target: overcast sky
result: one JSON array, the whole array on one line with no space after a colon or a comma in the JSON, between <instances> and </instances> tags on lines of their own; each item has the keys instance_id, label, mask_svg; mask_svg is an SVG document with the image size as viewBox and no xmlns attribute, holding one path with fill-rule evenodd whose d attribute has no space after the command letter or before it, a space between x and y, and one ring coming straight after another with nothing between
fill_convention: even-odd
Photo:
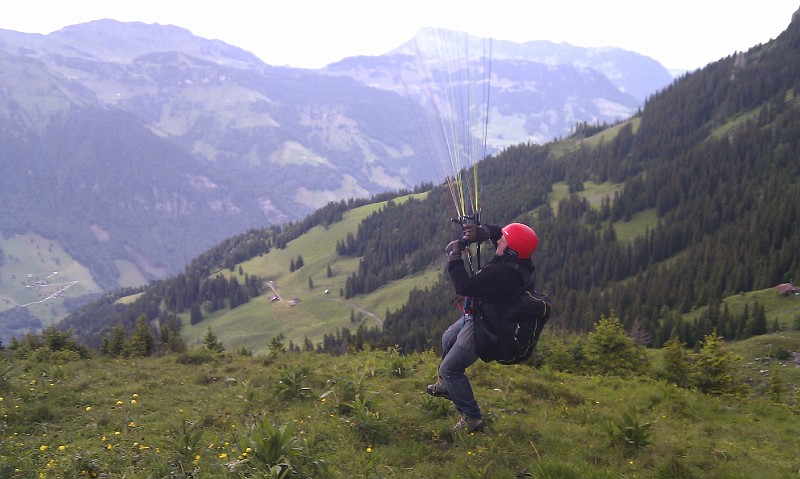
<instances>
[{"instance_id":1,"label":"overcast sky","mask_svg":"<svg viewBox=\"0 0 800 479\"><path fill-rule=\"evenodd\" d=\"M420 28L430 26L464 31L477 36L522 42L536 40L564 42L583 47L619 47L649 56L668 68L691 70L777 37L790 23L792 14L800 8L800 0L484 0L379 0L357 1L331 0L28 0L3 0L0 9L0 29L46 34L66 26L104 18L126 21L177 25L207 39L217 39L252 52L268 64L317 68L349 56L383 54L411 39Z\"/></svg>"}]
</instances>

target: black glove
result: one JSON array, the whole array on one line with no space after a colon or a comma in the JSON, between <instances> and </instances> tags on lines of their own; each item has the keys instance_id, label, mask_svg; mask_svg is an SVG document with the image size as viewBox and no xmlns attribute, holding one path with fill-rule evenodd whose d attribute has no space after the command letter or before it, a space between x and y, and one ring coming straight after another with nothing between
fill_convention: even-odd
<instances>
[{"instance_id":1,"label":"black glove","mask_svg":"<svg viewBox=\"0 0 800 479\"><path fill-rule=\"evenodd\" d=\"M464 232L463 239L469 242L473 243L477 243L487 241L490 239L490 233L489 228L483 225L468 224L463 226Z\"/></svg>"},{"instance_id":2,"label":"black glove","mask_svg":"<svg viewBox=\"0 0 800 479\"><path fill-rule=\"evenodd\" d=\"M461 247L458 240L455 240L450 242L447 246L445 251L447 255L448 261L452 261L461 260L461 256L462 252Z\"/></svg>"}]
</instances>

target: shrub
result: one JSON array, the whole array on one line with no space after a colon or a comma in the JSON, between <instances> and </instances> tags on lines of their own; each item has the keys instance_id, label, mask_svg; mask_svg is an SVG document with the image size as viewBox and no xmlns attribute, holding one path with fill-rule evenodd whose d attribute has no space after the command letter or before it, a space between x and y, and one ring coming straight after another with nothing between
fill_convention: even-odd
<instances>
[{"instance_id":1,"label":"shrub","mask_svg":"<svg viewBox=\"0 0 800 479\"><path fill-rule=\"evenodd\" d=\"M399 347L397 346L387 349L387 365L391 374L402 377L407 374L407 360L401 355Z\"/></svg>"},{"instance_id":2,"label":"shrub","mask_svg":"<svg viewBox=\"0 0 800 479\"><path fill-rule=\"evenodd\" d=\"M296 462L300 459L302 451L302 444L299 438L295 436L291 424L287 424L281 427L274 426L268 419L264 418L259 427L255 428L248 439L253 452L249 461L255 469L264 474L264 477L270 477L283 478L295 471Z\"/></svg>"},{"instance_id":3,"label":"shrub","mask_svg":"<svg viewBox=\"0 0 800 479\"><path fill-rule=\"evenodd\" d=\"M303 385L308 376L310 369L305 366L296 366L294 367L282 367L279 372L279 380L276 386L277 395L283 400L302 399L309 397L312 389Z\"/></svg>"},{"instance_id":4,"label":"shrub","mask_svg":"<svg viewBox=\"0 0 800 479\"><path fill-rule=\"evenodd\" d=\"M690 379L691 369L690 356L683 343L678 338L673 337L664 344L662 366L658 376L663 379L671 383L681 387L688 387Z\"/></svg>"},{"instance_id":5,"label":"shrub","mask_svg":"<svg viewBox=\"0 0 800 479\"><path fill-rule=\"evenodd\" d=\"M547 347L544 353L545 357L545 363L557 371L574 372L576 368L576 362L572 352L568 343L565 339L559 338L555 338L548 342L547 343Z\"/></svg>"},{"instance_id":6,"label":"shrub","mask_svg":"<svg viewBox=\"0 0 800 479\"><path fill-rule=\"evenodd\" d=\"M625 332L618 318L613 315L607 317L603 316L589 335L583 349L586 360L592 372L609 375L625 375L631 373L645 373L649 368L649 361L643 347L637 346Z\"/></svg>"},{"instance_id":7,"label":"shrub","mask_svg":"<svg viewBox=\"0 0 800 479\"><path fill-rule=\"evenodd\" d=\"M325 398L329 395L333 396L337 409L341 413L348 413L351 409L351 404L359 397L366 398L367 392L367 374L362 368L356 368L355 370L345 374L341 377L337 379L328 381L330 389L320 397Z\"/></svg>"},{"instance_id":8,"label":"shrub","mask_svg":"<svg viewBox=\"0 0 800 479\"><path fill-rule=\"evenodd\" d=\"M636 449L648 446L650 443L651 422L643 422L641 414L638 410L632 408L623 412L620 417L608 419L603 423L607 434L613 445L620 445L628 449Z\"/></svg>"},{"instance_id":9,"label":"shrub","mask_svg":"<svg viewBox=\"0 0 800 479\"><path fill-rule=\"evenodd\" d=\"M701 349L693 355L694 361L692 369L692 377L696 386L703 392L713 394L734 393L737 389L737 384L734 376L735 360L734 355L723 347L722 339L714 332L703 339Z\"/></svg>"},{"instance_id":10,"label":"shrub","mask_svg":"<svg viewBox=\"0 0 800 479\"><path fill-rule=\"evenodd\" d=\"M217 362L219 358L217 354L210 350L205 348L193 348L185 352L178 354L175 361L181 364L192 364L197 365Z\"/></svg>"}]
</instances>

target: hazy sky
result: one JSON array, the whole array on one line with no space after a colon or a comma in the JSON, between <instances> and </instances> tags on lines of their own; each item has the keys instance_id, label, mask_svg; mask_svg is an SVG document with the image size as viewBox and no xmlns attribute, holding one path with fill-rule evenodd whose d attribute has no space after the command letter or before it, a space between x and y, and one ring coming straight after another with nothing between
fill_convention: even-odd
<instances>
[{"instance_id":1,"label":"hazy sky","mask_svg":"<svg viewBox=\"0 0 800 479\"><path fill-rule=\"evenodd\" d=\"M491 0L373 0L367 1L317 0L3 0L0 9L0 29L46 34L66 26L103 18L180 26L203 38L217 39L252 52L268 64L316 68L349 56L383 54L411 39L420 28L428 26L461 30L477 36L516 41L548 40L586 47L612 46L628 49L651 57L668 68L693 69L776 37L788 26L792 15L800 6L800 0Z\"/></svg>"}]
</instances>

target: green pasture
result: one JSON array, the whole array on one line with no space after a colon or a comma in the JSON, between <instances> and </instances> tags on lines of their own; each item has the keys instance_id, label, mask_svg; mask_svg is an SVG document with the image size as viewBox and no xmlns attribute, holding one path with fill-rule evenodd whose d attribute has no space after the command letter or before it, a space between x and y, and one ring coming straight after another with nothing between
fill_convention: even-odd
<instances>
[{"instance_id":1,"label":"green pasture","mask_svg":"<svg viewBox=\"0 0 800 479\"><path fill-rule=\"evenodd\" d=\"M63 288L63 297L78 297L91 293L99 292L100 288L94 281L88 270L65 252L58 241L47 239L32 233L5 236L0 233L0 245L4 258L3 264L0 268L0 312L16 307L27 305L30 313L37 317L46 325L55 324L68 314L63 307L61 297L51 297Z\"/></svg>"},{"instance_id":2,"label":"green pasture","mask_svg":"<svg viewBox=\"0 0 800 479\"><path fill-rule=\"evenodd\" d=\"M226 348L233 350L244 347L258 353L267 351L271 338L284 334L286 345L290 341L302 346L306 337L315 345L326 334L334 334L337 329L347 328L354 332L362 322L368 328L381 325L386 312L404 304L414 287L423 288L433 284L439 272L434 270L393 282L370 294L344 300L342 294L348 276L358 269L359 258L338 257L336 243L345 240L348 233L355 234L362 220L387 204L381 202L356 208L345 213L342 220L326 227L319 225L291 242L286 249L272 249L269 253L241 263L240 284L244 274L261 278L265 281L265 293L232 310L215 311L197 325L189 325L188 314L184 314L184 339L189 345L201 343L208 331L209 326ZM290 262L296 262L302 256L303 267L290 272ZM219 271L214 274L240 275L239 267L231 271ZM274 292L267 284L270 280L280 301L269 301ZM416 194L396 199L394 203L401 203L412 197L423 196Z\"/></svg>"},{"instance_id":3,"label":"green pasture","mask_svg":"<svg viewBox=\"0 0 800 479\"><path fill-rule=\"evenodd\" d=\"M781 329L800 329L800 297L793 295L781 295L773 288L766 289L742 293L724 298L720 306L720 310L726 306L733 317L738 316L743 312L745 305L749 305L749 309L752 314L753 303L758 302L765 310L768 328L777 323ZM694 310L684 315L684 321L694 321L706 311L708 307L702 307Z\"/></svg>"}]
</instances>

